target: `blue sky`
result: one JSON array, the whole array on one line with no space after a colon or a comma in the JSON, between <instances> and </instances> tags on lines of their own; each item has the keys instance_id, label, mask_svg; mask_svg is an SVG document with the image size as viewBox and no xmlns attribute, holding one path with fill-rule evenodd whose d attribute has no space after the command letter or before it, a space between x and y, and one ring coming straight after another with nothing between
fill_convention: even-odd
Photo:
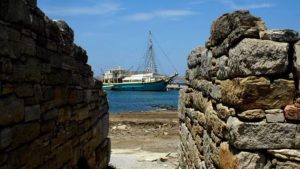
<instances>
[{"instance_id":1,"label":"blue sky","mask_svg":"<svg viewBox=\"0 0 300 169\"><path fill-rule=\"evenodd\" d=\"M147 43L148 31L152 31L157 42L154 47L160 72L167 74L173 74L176 70L183 76L186 69L187 57L191 49L199 45L203 45L208 38L212 22L224 13L233 11L239 9L248 9L253 15L262 17L269 29L280 29L289 28L300 32L300 1L296 0L38 0L38 6L52 19L63 19L72 27L75 33L75 42L87 50L89 57L88 63L92 66L95 76L99 76L101 72L115 67L120 66L127 68L134 66L133 71L142 62L145 52ZM168 57L163 56L164 51ZM163 52L158 48L162 47ZM175 71L172 65L176 67Z\"/></svg>"}]
</instances>

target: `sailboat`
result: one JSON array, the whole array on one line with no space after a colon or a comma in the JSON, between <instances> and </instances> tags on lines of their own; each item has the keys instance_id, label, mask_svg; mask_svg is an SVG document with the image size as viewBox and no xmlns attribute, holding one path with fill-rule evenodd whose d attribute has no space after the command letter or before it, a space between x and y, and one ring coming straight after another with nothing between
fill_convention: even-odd
<instances>
[{"instance_id":1,"label":"sailboat","mask_svg":"<svg viewBox=\"0 0 300 169\"><path fill-rule=\"evenodd\" d=\"M172 76L165 76L158 73L157 67L154 58L152 34L150 30L149 35L148 46L146 54L145 68L143 71L135 72L126 71L120 67L116 69L108 70L110 71L105 72L103 80L103 87L107 89L113 90L124 91L167 91L167 85L174 80L174 79L178 74L176 73Z\"/></svg>"}]
</instances>

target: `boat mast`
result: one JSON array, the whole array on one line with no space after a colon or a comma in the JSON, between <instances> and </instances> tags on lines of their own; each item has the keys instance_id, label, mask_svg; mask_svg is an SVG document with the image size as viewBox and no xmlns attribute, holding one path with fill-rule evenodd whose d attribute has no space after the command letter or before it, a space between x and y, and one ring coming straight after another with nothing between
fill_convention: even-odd
<instances>
[{"instance_id":1,"label":"boat mast","mask_svg":"<svg viewBox=\"0 0 300 169\"><path fill-rule=\"evenodd\" d=\"M149 32L149 41L148 54L147 59L146 72L157 73L157 68L154 58L153 45L152 38L152 34L150 30Z\"/></svg>"}]
</instances>

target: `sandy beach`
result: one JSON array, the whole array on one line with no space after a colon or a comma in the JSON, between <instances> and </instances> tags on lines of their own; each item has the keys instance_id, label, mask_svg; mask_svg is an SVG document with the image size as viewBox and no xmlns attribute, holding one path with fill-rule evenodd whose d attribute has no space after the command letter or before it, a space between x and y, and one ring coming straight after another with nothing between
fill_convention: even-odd
<instances>
[{"instance_id":1,"label":"sandy beach","mask_svg":"<svg viewBox=\"0 0 300 169\"><path fill-rule=\"evenodd\" d=\"M112 142L112 146L111 165L116 167L118 169L136 169L140 168L149 169L155 168L170 169L174 169L179 164L177 159L178 155L179 136L178 133L178 120L176 111L149 111L147 112L134 112L128 113L110 114L110 132L109 136Z\"/></svg>"}]
</instances>

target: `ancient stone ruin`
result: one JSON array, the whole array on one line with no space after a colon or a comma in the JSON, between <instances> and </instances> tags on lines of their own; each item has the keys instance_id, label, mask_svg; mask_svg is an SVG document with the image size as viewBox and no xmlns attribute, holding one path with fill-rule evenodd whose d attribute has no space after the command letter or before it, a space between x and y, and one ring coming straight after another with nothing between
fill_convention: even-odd
<instances>
[{"instance_id":1,"label":"ancient stone ruin","mask_svg":"<svg viewBox=\"0 0 300 169\"><path fill-rule=\"evenodd\" d=\"M232 169L267 169L271 168L282 169L291 169L300 168L300 101L299 97L300 59L300 44L298 33L292 30L268 30L261 19L250 15L248 11L237 11L233 13L223 15L214 22L211 28L211 35L205 47L198 47L192 50L188 58L188 69L186 77L189 82L190 88L181 91L179 107L181 150L181 163L186 165L191 169L211 169L215 168Z\"/></svg>"},{"instance_id":2,"label":"ancient stone ruin","mask_svg":"<svg viewBox=\"0 0 300 169\"><path fill-rule=\"evenodd\" d=\"M0 103L0 169L10 169L25 168L30 169L89 168L106 168L110 157L110 141L108 137L108 108L106 96L102 90L101 84L95 81L90 67L87 63L88 58L85 50L73 43L74 36L71 28L63 21L52 21L36 5L36 0L0 0Z\"/></svg>"}]
</instances>

